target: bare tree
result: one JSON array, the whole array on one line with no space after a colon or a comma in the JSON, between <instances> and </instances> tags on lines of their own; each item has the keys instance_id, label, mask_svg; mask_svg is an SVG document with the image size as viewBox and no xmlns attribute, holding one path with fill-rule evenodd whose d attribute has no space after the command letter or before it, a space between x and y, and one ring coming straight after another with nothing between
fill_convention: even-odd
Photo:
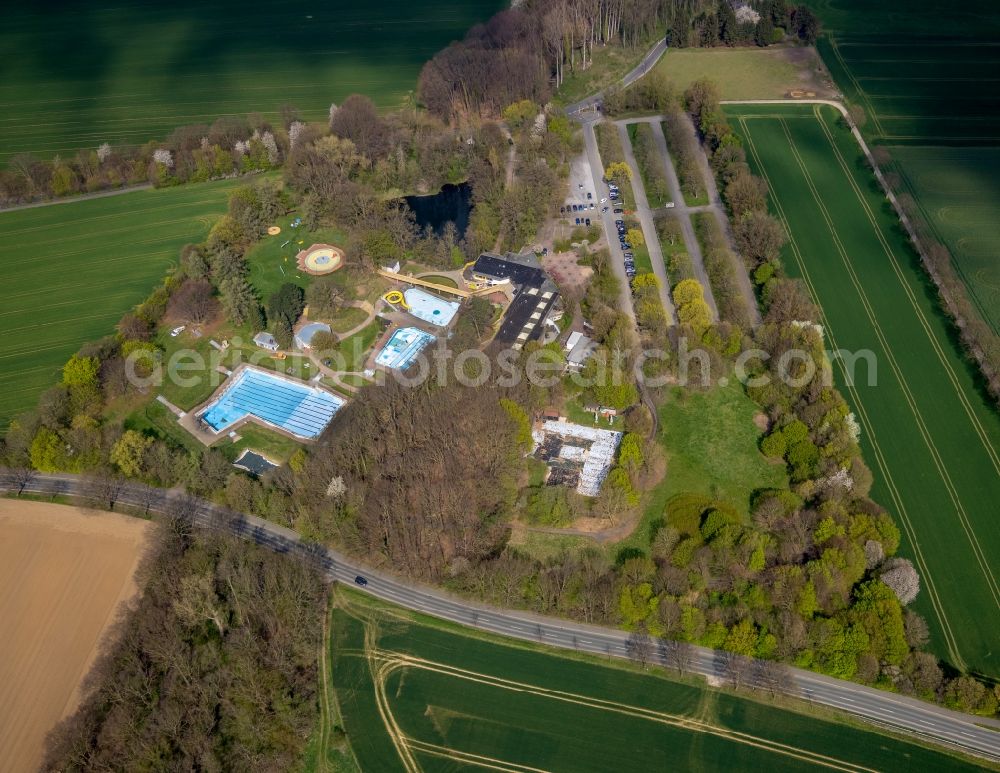
<instances>
[{"instance_id":1,"label":"bare tree","mask_svg":"<svg viewBox=\"0 0 1000 773\"><path fill-rule=\"evenodd\" d=\"M10 477L13 485L16 489L17 496L20 496L24 491L35 479L37 475L36 471L29 467L23 466L21 467L15 467L9 470Z\"/></svg>"},{"instance_id":2,"label":"bare tree","mask_svg":"<svg viewBox=\"0 0 1000 773\"><path fill-rule=\"evenodd\" d=\"M734 689L738 690L748 682L752 673L753 662L750 658L727 651L720 651L716 656L716 665L719 675L729 683Z\"/></svg>"},{"instance_id":3,"label":"bare tree","mask_svg":"<svg viewBox=\"0 0 1000 773\"><path fill-rule=\"evenodd\" d=\"M629 658L645 669L648 665L653 655L654 650L652 640L644 628L639 628L628 636L625 646Z\"/></svg>"},{"instance_id":4,"label":"bare tree","mask_svg":"<svg viewBox=\"0 0 1000 773\"><path fill-rule=\"evenodd\" d=\"M792 694L794 686L794 682L790 668L786 664L772 660L758 660L754 662L753 675L753 685L757 688L764 690L773 696L779 693L784 694Z\"/></svg>"},{"instance_id":5,"label":"bare tree","mask_svg":"<svg viewBox=\"0 0 1000 773\"><path fill-rule=\"evenodd\" d=\"M106 510L113 510L119 498L127 484L125 478L119 474L108 471L100 471L84 476L82 483L81 496L84 502L94 507Z\"/></svg>"},{"instance_id":6,"label":"bare tree","mask_svg":"<svg viewBox=\"0 0 1000 773\"><path fill-rule=\"evenodd\" d=\"M694 654L694 647L689 643L684 641L667 639L660 639L660 648L661 656L665 666L674 668L680 674L690 670Z\"/></svg>"},{"instance_id":7,"label":"bare tree","mask_svg":"<svg viewBox=\"0 0 1000 773\"><path fill-rule=\"evenodd\" d=\"M214 295L214 291L211 284L205 280L187 280L171 296L168 312L171 316L196 324L202 324L213 318L219 312L219 304Z\"/></svg>"}]
</instances>

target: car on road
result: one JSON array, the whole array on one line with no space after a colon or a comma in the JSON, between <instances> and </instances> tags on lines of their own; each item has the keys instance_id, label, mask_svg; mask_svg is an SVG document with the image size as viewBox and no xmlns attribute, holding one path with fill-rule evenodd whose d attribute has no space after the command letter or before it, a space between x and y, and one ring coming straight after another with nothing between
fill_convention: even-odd
<instances>
[{"instance_id":1,"label":"car on road","mask_svg":"<svg viewBox=\"0 0 1000 773\"><path fill-rule=\"evenodd\" d=\"M355 577L354 582L358 585L363 587L368 585L368 581L364 576L359 575Z\"/></svg>"}]
</instances>

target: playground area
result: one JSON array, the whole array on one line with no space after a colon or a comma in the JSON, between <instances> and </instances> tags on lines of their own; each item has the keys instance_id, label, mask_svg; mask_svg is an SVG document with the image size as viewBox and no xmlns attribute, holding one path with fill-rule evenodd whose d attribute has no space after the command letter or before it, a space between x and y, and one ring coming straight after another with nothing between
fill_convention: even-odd
<instances>
[{"instance_id":1,"label":"playground area","mask_svg":"<svg viewBox=\"0 0 1000 773\"><path fill-rule=\"evenodd\" d=\"M307 249L299 251L296 257L296 263L300 271L310 275L317 276L329 274L341 268L344 264L344 253L340 248L327 244L315 244Z\"/></svg>"}]
</instances>

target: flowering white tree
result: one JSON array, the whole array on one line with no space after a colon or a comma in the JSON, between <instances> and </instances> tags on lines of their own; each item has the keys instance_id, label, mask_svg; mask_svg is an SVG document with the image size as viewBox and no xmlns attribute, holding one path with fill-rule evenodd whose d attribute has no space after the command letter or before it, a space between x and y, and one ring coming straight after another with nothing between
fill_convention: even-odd
<instances>
[{"instance_id":1,"label":"flowering white tree","mask_svg":"<svg viewBox=\"0 0 1000 773\"><path fill-rule=\"evenodd\" d=\"M891 588L901 603L905 605L913 601L919 593L920 587L918 574L910 561L904 558L894 558L886 562L881 571L880 579Z\"/></svg>"},{"instance_id":2,"label":"flowering white tree","mask_svg":"<svg viewBox=\"0 0 1000 773\"><path fill-rule=\"evenodd\" d=\"M335 115L338 109L339 109L336 103L331 103L329 110L329 122L332 124Z\"/></svg>"},{"instance_id":3,"label":"flowering white tree","mask_svg":"<svg viewBox=\"0 0 1000 773\"><path fill-rule=\"evenodd\" d=\"M305 123L298 121L294 121L290 126L288 132L290 149L294 150L298 143L305 128Z\"/></svg>"},{"instance_id":4,"label":"flowering white tree","mask_svg":"<svg viewBox=\"0 0 1000 773\"><path fill-rule=\"evenodd\" d=\"M170 150L161 148L154 151L153 160L157 163L167 168L173 168L174 162L171 151Z\"/></svg>"},{"instance_id":5,"label":"flowering white tree","mask_svg":"<svg viewBox=\"0 0 1000 773\"><path fill-rule=\"evenodd\" d=\"M234 145L234 149L236 153L240 156L246 155L249 150L249 142L245 140L238 140Z\"/></svg>"},{"instance_id":6,"label":"flowering white tree","mask_svg":"<svg viewBox=\"0 0 1000 773\"><path fill-rule=\"evenodd\" d=\"M97 156L100 163L104 163L111 155L112 151L110 144L108 142L104 142L97 148Z\"/></svg>"},{"instance_id":7,"label":"flowering white tree","mask_svg":"<svg viewBox=\"0 0 1000 773\"><path fill-rule=\"evenodd\" d=\"M867 540L864 546L864 553L866 565L866 569L870 570L873 569L883 561L885 556L882 544L876 540Z\"/></svg>"},{"instance_id":8,"label":"flowering white tree","mask_svg":"<svg viewBox=\"0 0 1000 773\"><path fill-rule=\"evenodd\" d=\"M260 136L260 141L267 152L270 163L274 165L278 163L280 159L278 148L273 134L269 131L265 131Z\"/></svg>"}]
</instances>

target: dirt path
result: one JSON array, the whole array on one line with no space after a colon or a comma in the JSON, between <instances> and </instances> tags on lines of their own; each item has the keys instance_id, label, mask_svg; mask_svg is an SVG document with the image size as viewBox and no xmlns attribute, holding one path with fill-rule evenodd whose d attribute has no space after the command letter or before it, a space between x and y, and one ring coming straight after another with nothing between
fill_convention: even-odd
<instances>
[{"instance_id":1,"label":"dirt path","mask_svg":"<svg viewBox=\"0 0 1000 773\"><path fill-rule=\"evenodd\" d=\"M148 183L118 189L80 194L63 198L27 203L0 208L0 213L31 209L56 205L74 203L87 200L110 197L152 189L153 185Z\"/></svg>"},{"instance_id":2,"label":"dirt path","mask_svg":"<svg viewBox=\"0 0 1000 773\"><path fill-rule=\"evenodd\" d=\"M97 512L63 505L4 499L0 501L0 617L4 622L4 633L0 640L0 772L34 770L41 763L46 732L76 708L82 698L81 683L95 661L106 636L121 608L136 595L135 573L154 526L150 522L118 514Z\"/></svg>"}]
</instances>

